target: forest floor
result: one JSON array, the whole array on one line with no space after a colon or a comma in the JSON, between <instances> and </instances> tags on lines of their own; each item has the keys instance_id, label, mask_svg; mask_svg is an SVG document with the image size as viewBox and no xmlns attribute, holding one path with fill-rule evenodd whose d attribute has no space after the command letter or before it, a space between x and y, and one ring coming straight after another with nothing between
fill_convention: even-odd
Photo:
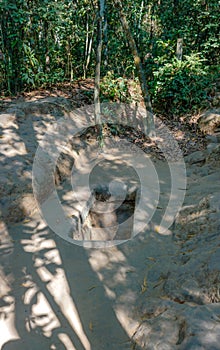
<instances>
[{"instance_id":1,"label":"forest floor","mask_svg":"<svg viewBox=\"0 0 220 350\"><path fill-rule=\"evenodd\" d=\"M5 350L14 349L91 350L123 350L127 349L171 350L220 349L220 184L220 109L216 107L192 117L191 122L161 119L170 132L171 137L177 141L183 154L187 180L184 202L173 224L165 234L160 234L157 229L168 204L172 187L170 171L162 151L155 140L150 140L138 129L127 127L117 129L106 123L104 131L106 143L101 153L108 154L105 171L95 163L95 169L89 179L95 183L113 181L125 167L123 162L139 165L139 154L135 154L130 146L117 152L116 146L128 142L141 150L141 161L146 161L150 168L153 164L157 172L160 194L151 223L136 236L122 244L97 249L81 245L80 240L73 244L71 236L64 238L63 233L69 226L60 225L60 214L54 201L50 202L56 190L67 218L73 217L75 209L71 189L74 166L78 171L79 187L90 172L90 160L97 155L97 144L92 127L88 127L92 114L90 110L92 81L84 81L75 85L23 94L14 99L3 98L0 107L0 149L1 153L0 186L0 249L1 255L0 282L0 349ZM50 184L51 178L43 171L41 189L34 198L32 179L36 150L45 133L62 117L68 122L74 108L82 107L74 122L78 126L82 123L85 129L82 136L77 135L60 153L52 178L55 187ZM132 185L137 186L137 179L128 166L123 180L131 185L128 178L131 174ZM155 186L154 172L149 171L145 180L150 188ZM54 133L52 140L59 145L65 139ZM44 169L51 170L50 165L46 164ZM111 177L106 176L109 169Z\"/></svg>"}]
</instances>

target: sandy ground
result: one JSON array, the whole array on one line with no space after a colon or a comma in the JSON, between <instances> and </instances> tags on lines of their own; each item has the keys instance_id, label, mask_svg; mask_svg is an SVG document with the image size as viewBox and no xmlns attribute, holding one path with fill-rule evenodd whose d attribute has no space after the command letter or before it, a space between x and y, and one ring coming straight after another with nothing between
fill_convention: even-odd
<instances>
[{"instance_id":1,"label":"sandy ground","mask_svg":"<svg viewBox=\"0 0 220 350\"><path fill-rule=\"evenodd\" d=\"M71 107L66 99L45 99L11 104L0 115L1 168L0 172L1 210L0 245L1 254L0 285L0 346L2 350L39 349L98 350L151 349L219 349L220 335L220 248L219 244L220 222L220 200L219 143L212 140L206 149L194 152L186 157L187 183L185 201L175 222L165 234L160 234L158 227L168 204L171 187L170 171L166 162L153 158L153 163L159 176L159 200L149 225L138 235L125 243L107 248L95 249L71 243L72 238L62 238L69 226L60 226L60 218L54 214L56 208L51 204L49 217L53 219L54 231L49 227L41 214L33 194L32 181L32 167L37 147L45 133L56 120L67 115ZM55 187L68 218L74 215L76 209L71 193L71 178L73 164L70 157L71 153L79 173L78 180L90 171L89 162L92 152L84 151L87 144L93 150L92 140L88 141L76 139L70 151L65 150L54 173ZM54 188L43 172L44 187L39 193L39 203L52 195ZM154 174L144 168L145 179L152 189L155 184ZM102 174L103 168L91 176L91 181L99 183L104 176L106 182L111 181ZM117 165L111 175L115 180L118 164L117 151L111 158ZM128 170L122 180L128 183L127 175L137 183L137 178ZM123 150L124 156L132 150ZM140 164L137 157L135 164Z\"/></svg>"}]
</instances>

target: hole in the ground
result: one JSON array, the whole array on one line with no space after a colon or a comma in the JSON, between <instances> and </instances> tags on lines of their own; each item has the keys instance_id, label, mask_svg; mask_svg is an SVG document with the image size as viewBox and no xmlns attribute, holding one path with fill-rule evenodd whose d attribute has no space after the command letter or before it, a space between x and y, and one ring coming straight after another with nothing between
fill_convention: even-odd
<instances>
[{"instance_id":1,"label":"hole in the ground","mask_svg":"<svg viewBox=\"0 0 220 350\"><path fill-rule=\"evenodd\" d=\"M133 228L134 214L138 196L136 187L128 191L127 187L125 192L120 193L120 191L114 195L111 194L107 186L99 186L94 188L84 211L81 216L81 237L85 240L105 240L123 240L132 238Z\"/></svg>"}]
</instances>

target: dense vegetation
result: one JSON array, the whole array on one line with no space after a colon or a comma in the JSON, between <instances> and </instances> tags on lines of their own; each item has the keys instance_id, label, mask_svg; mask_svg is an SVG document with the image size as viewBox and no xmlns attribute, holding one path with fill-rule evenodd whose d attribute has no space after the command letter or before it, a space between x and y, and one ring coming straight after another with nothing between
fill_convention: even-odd
<instances>
[{"instance_id":1,"label":"dense vegetation","mask_svg":"<svg viewBox=\"0 0 220 350\"><path fill-rule=\"evenodd\" d=\"M220 13L218 0L132 0L123 0L123 9L140 55L146 76L154 108L160 112L172 115L179 115L205 106L212 93L214 83L219 73L220 47ZM88 0L65 0L61 1L53 0L0 0L0 89L7 94L12 94L62 82L71 82L80 78L94 77L97 39L97 23L98 3ZM133 58L120 21L120 14L113 1L107 0L103 23L103 38L102 65L101 69L103 98L122 99L127 99L127 81L131 79L135 80L136 72ZM176 52L177 41L180 37L183 41L183 56L176 58Z\"/></svg>"}]
</instances>

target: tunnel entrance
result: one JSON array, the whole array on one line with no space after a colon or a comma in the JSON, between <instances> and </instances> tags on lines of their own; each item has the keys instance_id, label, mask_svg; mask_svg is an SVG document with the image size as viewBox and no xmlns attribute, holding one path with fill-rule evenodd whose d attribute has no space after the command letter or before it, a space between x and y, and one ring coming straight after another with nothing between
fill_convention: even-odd
<instances>
[{"instance_id":1,"label":"tunnel entrance","mask_svg":"<svg viewBox=\"0 0 220 350\"><path fill-rule=\"evenodd\" d=\"M83 240L103 241L114 240L126 240L132 238L135 208L138 200L138 190L136 186L134 186L129 189L127 187L122 190L118 189L110 193L109 187L105 185L97 185L99 186L94 186L90 197L80 215L79 232Z\"/></svg>"}]
</instances>

